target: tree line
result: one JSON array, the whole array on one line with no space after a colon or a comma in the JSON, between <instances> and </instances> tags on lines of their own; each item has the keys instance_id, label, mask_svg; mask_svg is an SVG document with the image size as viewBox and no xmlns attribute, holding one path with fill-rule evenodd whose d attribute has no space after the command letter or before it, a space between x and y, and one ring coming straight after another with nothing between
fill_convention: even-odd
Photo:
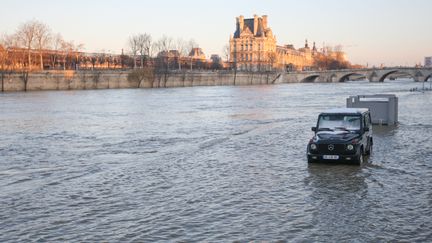
<instances>
[{"instance_id":1,"label":"tree line","mask_svg":"<svg viewBox=\"0 0 432 243\"><path fill-rule=\"evenodd\" d=\"M51 66L62 65L66 69L66 61L74 56L77 57L77 54L84 48L83 44L76 44L72 41L65 40L60 33L55 33L45 24L36 20L31 20L19 26L15 33L11 34L3 34L0 39L0 64L2 70L8 69L13 70L25 70L29 71L37 69L43 69L47 65Z\"/></svg>"},{"instance_id":2,"label":"tree line","mask_svg":"<svg viewBox=\"0 0 432 243\"><path fill-rule=\"evenodd\" d=\"M96 53L84 53L84 44L76 44L72 41L65 40L60 33L55 33L45 24L37 20L31 20L20 25L14 33L0 35L0 70L21 71L27 71L50 69L91 69L100 68L107 69L134 68L151 68L158 72L166 72L172 70L201 69L212 69L235 68L236 64L226 62L225 68L220 57L212 55L211 62L207 60L197 44L193 39L187 40L180 38L175 39L165 35L155 41L149 33L140 33L132 35L127 39L127 50L119 55L104 52ZM326 53L332 53L336 55L320 54L314 56L314 63L312 68L319 69L339 69L350 68L351 64L344 58L340 47L327 47ZM277 56L272 52L268 57L268 65L273 66L277 61ZM230 53L229 45L223 47L224 58L228 61Z\"/></svg>"},{"instance_id":3,"label":"tree line","mask_svg":"<svg viewBox=\"0 0 432 243\"><path fill-rule=\"evenodd\" d=\"M50 69L54 69L117 68L142 68L150 66L160 69L184 69L186 65L191 68L211 68L210 64L205 62L205 58L200 58L188 57L192 49L200 46L192 39L187 41L180 38L175 40L169 36L164 36L154 41L150 34L144 33L132 35L128 38L126 54L123 52L119 55L104 52L98 53L84 53L84 44L76 44L72 41L65 40L60 33L54 33L49 26L37 20L31 20L20 25L14 33L0 36L0 70L27 71Z\"/></svg>"},{"instance_id":4,"label":"tree line","mask_svg":"<svg viewBox=\"0 0 432 243\"><path fill-rule=\"evenodd\" d=\"M330 46L327 46L323 47L323 52L318 54L314 58L314 66L319 69L322 70L329 70L348 69L353 67L353 65L348 61L346 59L342 50L342 45L338 45L334 47Z\"/></svg>"}]
</instances>

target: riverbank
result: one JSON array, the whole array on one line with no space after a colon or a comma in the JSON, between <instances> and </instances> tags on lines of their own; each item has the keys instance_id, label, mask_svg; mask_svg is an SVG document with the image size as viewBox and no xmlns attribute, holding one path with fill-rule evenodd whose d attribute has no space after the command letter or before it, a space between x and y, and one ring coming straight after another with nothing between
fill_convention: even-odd
<instances>
[{"instance_id":1,"label":"riverbank","mask_svg":"<svg viewBox=\"0 0 432 243\"><path fill-rule=\"evenodd\" d=\"M29 91L46 90L75 90L98 89L146 88L190 87L193 86L217 86L240 85L255 85L279 83L280 75L275 72L256 73L250 72L218 71L186 71L166 72L156 73L152 71L136 69L138 70L114 71L99 71L85 70L73 71L69 70L36 72L26 73L21 72L7 73L3 73L1 77L1 92L8 92Z\"/></svg>"}]
</instances>

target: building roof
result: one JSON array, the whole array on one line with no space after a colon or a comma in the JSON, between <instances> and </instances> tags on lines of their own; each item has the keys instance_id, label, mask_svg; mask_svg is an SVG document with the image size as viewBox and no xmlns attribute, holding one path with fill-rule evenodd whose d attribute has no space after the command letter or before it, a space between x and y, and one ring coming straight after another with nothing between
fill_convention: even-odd
<instances>
[{"instance_id":1,"label":"building roof","mask_svg":"<svg viewBox=\"0 0 432 243\"><path fill-rule=\"evenodd\" d=\"M234 34L234 38L239 38L241 33L244 32L252 34L254 34L255 24L255 20L254 18L250 18L248 19L242 19L243 21L243 28L240 30L241 29L237 28ZM253 36L258 37L260 37L267 36L267 32L271 34L271 32L270 28L264 29L263 21L262 17L258 17L257 20L256 25L257 23L257 31L255 35Z\"/></svg>"},{"instance_id":2,"label":"building roof","mask_svg":"<svg viewBox=\"0 0 432 243\"><path fill-rule=\"evenodd\" d=\"M195 59L206 59L206 57L204 53L201 48L192 48L192 49L189 54L189 57L191 57Z\"/></svg>"},{"instance_id":3,"label":"building roof","mask_svg":"<svg viewBox=\"0 0 432 243\"><path fill-rule=\"evenodd\" d=\"M252 34L254 30L254 19L252 18L248 19L244 19L244 26L243 31L245 31L246 29L250 29L249 30Z\"/></svg>"}]
</instances>

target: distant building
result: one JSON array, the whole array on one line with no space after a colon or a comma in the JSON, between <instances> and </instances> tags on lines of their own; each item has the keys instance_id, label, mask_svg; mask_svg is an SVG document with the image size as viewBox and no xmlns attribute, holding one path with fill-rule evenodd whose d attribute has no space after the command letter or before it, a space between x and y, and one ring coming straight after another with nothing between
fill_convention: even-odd
<instances>
[{"instance_id":1,"label":"distant building","mask_svg":"<svg viewBox=\"0 0 432 243\"><path fill-rule=\"evenodd\" d=\"M162 51L157 54L157 57L160 58L176 58L180 57L180 55L178 51L176 50L171 50L167 51Z\"/></svg>"},{"instance_id":2,"label":"distant building","mask_svg":"<svg viewBox=\"0 0 432 243\"><path fill-rule=\"evenodd\" d=\"M259 17L255 14L253 19L246 19L242 16L236 17L236 29L233 36L230 37L230 62L234 63L239 70L263 70L270 69L271 63L275 59L276 45L276 39L271 30L267 25L267 15Z\"/></svg>"},{"instance_id":3,"label":"distant building","mask_svg":"<svg viewBox=\"0 0 432 243\"><path fill-rule=\"evenodd\" d=\"M427 67L432 67L432 56L428 56L430 57L425 57L424 66Z\"/></svg>"},{"instance_id":4,"label":"distant building","mask_svg":"<svg viewBox=\"0 0 432 243\"><path fill-rule=\"evenodd\" d=\"M274 35L271 29L268 25L268 17L264 14L261 18L254 14L254 18L246 19L242 16L236 17L236 29L234 34L230 39L230 62L234 62L238 69L243 70L259 71L270 70L274 68L281 69L301 69L313 65L313 52L316 52L315 45L311 51L306 40L305 47L297 50L291 45L278 46Z\"/></svg>"},{"instance_id":5,"label":"distant building","mask_svg":"<svg viewBox=\"0 0 432 243\"><path fill-rule=\"evenodd\" d=\"M230 38L230 56L229 60L238 70L259 71L263 71L275 69L296 70L306 70L313 67L317 58L329 57L341 59L345 59L345 54L341 51L329 53L319 53L314 42L312 48L310 48L307 39L303 48L295 49L293 45L277 45L276 38L268 24L268 17L264 14L261 18L254 14L254 18L246 19L242 16L236 17L236 29L234 33Z\"/></svg>"},{"instance_id":6,"label":"distant building","mask_svg":"<svg viewBox=\"0 0 432 243\"><path fill-rule=\"evenodd\" d=\"M192 49L189 54L189 58L191 58L195 60L200 60L205 61L206 59L206 57L204 53L201 48L192 48Z\"/></svg>"}]
</instances>

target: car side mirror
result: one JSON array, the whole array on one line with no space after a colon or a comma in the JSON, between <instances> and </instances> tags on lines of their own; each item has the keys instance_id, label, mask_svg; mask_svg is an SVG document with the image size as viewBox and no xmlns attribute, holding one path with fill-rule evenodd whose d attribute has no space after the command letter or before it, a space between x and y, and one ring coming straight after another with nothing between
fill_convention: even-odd
<instances>
[{"instance_id":1,"label":"car side mirror","mask_svg":"<svg viewBox=\"0 0 432 243\"><path fill-rule=\"evenodd\" d=\"M316 132L316 127L312 127L311 130L314 132Z\"/></svg>"},{"instance_id":2,"label":"car side mirror","mask_svg":"<svg viewBox=\"0 0 432 243\"><path fill-rule=\"evenodd\" d=\"M366 132L370 131L369 127L365 127L364 130Z\"/></svg>"}]
</instances>

